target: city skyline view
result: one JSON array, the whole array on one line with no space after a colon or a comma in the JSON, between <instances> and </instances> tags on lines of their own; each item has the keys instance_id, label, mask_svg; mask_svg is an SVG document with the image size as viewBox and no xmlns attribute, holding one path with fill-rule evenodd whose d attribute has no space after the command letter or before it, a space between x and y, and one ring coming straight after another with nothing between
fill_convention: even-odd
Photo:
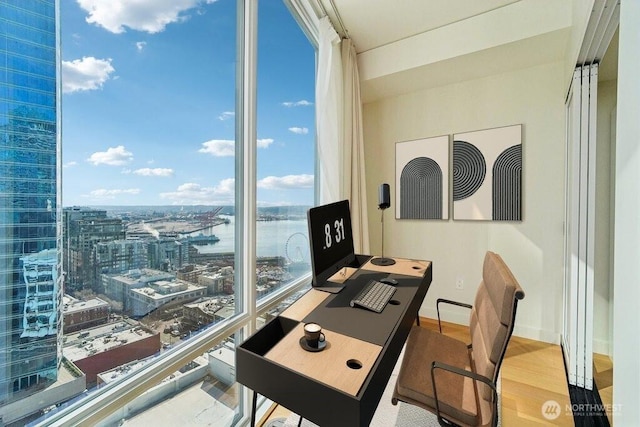
<instances>
[{"instance_id":1,"label":"city skyline view","mask_svg":"<svg viewBox=\"0 0 640 427\"><path fill-rule=\"evenodd\" d=\"M234 205L235 148L236 2L232 0L124 1L77 0L60 3L62 79L62 206L85 205ZM257 202L259 206L313 205L313 190L315 125L313 48L281 1L260 3L260 35L258 49L258 158ZM290 52L297 52L296 58L290 58Z\"/></svg>"},{"instance_id":2,"label":"city skyline view","mask_svg":"<svg viewBox=\"0 0 640 427\"><path fill-rule=\"evenodd\" d=\"M1 65L3 172L1 176L3 219L0 237L5 248L0 265L3 295L0 313L3 351L0 360L0 425L38 425L91 405L109 404L102 391L121 387L118 377L144 385L116 392L126 405L89 415L102 419L79 424L113 425L141 416L159 418L155 408L172 399L176 389L213 390L204 404L217 409L206 416L218 425L234 425L246 415L240 403L244 392L233 375L235 344L249 321L259 326L287 307L309 283L310 272L306 209L314 203L315 143L315 47L287 8L288 1L246 2L239 0L118 0L111 2L92 0L32 0L21 2L0 2L0 15L5 37ZM236 215L242 201L258 208L255 223ZM252 317L232 331L225 328L249 311L249 303L254 306ZM256 312L269 294L281 300L267 312ZM236 38L251 38L249 58ZM252 302L237 304L235 296L252 294ZM156 379L140 381L138 376L148 369ZM238 238L255 244L247 253ZM255 114L239 103L255 104Z\"/></svg>"}]
</instances>

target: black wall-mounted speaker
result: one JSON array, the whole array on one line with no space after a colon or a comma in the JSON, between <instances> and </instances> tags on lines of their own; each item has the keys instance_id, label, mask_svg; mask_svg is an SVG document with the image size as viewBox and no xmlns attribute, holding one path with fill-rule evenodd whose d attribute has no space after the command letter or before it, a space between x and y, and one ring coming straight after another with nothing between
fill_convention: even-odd
<instances>
[{"instance_id":1,"label":"black wall-mounted speaker","mask_svg":"<svg viewBox=\"0 0 640 427\"><path fill-rule=\"evenodd\" d=\"M379 209L386 209L390 207L390 188L389 184L385 183L384 183L380 185L379 190Z\"/></svg>"}]
</instances>

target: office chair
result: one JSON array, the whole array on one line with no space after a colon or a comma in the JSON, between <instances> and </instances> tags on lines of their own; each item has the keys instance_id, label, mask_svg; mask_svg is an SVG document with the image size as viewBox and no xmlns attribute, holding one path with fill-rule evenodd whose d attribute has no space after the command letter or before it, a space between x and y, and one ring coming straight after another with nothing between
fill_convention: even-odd
<instances>
[{"instance_id":1,"label":"office chair","mask_svg":"<svg viewBox=\"0 0 640 427\"><path fill-rule=\"evenodd\" d=\"M514 327L517 302L524 298L524 292L507 266L498 254L488 251L485 256L481 282L476 294L474 306L445 299L437 299L438 321L440 332L433 331L414 325L409 335L392 399L394 406L400 401L421 407L436 414L441 425L480 426L497 425L498 416L496 384L501 364ZM470 308L470 345L441 334L439 307L440 302Z\"/></svg>"}]
</instances>

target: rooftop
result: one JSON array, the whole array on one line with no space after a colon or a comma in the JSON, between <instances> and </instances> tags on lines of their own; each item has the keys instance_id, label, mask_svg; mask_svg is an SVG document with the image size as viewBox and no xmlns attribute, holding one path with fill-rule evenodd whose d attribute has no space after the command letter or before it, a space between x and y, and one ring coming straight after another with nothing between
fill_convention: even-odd
<instances>
[{"instance_id":1,"label":"rooftop","mask_svg":"<svg viewBox=\"0 0 640 427\"><path fill-rule=\"evenodd\" d=\"M141 327L123 320L118 322L108 324L66 335L63 351L65 357L72 361L81 360L97 353L107 351L117 347L153 336L153 335Z\"/></svg>"},{"instance_id":2,"label":"rooftop","mask_svg":"<svg viewBox=\"0 0 640 427\"><path fill-rule=\"evenodd\" d=\"M79 311L83 311L89 309L104 306L109 307L109 304L105 301L98 298L94 298L87 300L79 300L68 295L63 296L63 305L64 303L63 313L71 313Z\"/></svg>"},{"instance_id":3,"label":"rooftop","mask_svg":"<svg viewBox=\"0 0 640 427\"><path fill-rule=\"evenodd\" d=\"M163 300L172 295L202 290L207 288L182 281L177 282L158 282L159 288L158 286L154 287L148 286L136 289L132 289L130 292L144 295L147 298L155 300Z\"/></svg>"}]
</instances>

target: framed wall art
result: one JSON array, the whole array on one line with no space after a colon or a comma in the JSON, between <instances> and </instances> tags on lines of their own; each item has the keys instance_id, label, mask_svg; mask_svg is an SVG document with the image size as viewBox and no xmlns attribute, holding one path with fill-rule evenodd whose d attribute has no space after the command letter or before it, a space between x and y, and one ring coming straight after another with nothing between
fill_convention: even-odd
<instances>
[{"instance_id":1,"label":"framed wall art","mask_svg":"<svg viewBox=\"0 0 640 427\"><path fill-rule=\"evenodd\" d=\"M504 127L454 134L453 141L452 167L453 195L453 220L491 220L520 221L522 217L522 124Z\"/></svg>"},{"instance_id":2,"label":"framed wall art","mask_svg":"<svg viewBox=\"0 0 640 427\"><path fill-rule=\"evenodd\" d=\"M440 136L396 143L396 171L395 194L395 210L397 219L449 219L449 135Z\"/></svg>"}]
</instances>

